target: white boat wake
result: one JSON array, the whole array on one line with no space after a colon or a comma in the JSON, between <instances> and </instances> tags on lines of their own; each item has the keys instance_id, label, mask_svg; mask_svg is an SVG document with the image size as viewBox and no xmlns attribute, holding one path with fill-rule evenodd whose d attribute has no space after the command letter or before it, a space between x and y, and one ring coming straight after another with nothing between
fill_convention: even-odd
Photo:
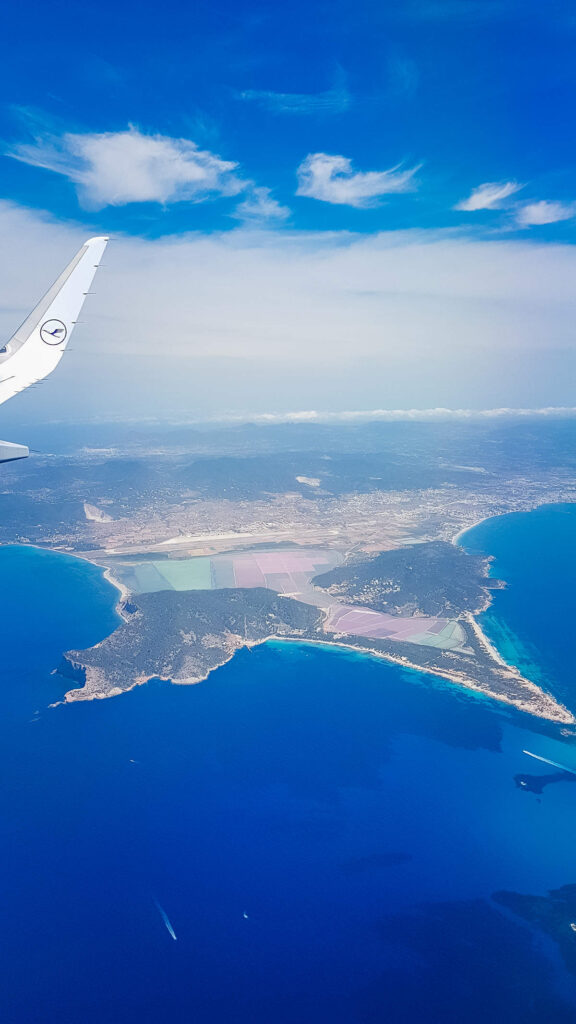
<instances>
[{"instance_id":1,"label":"white boat wake","mask_svg":"<svg viewBox=\"0 0 576 1024\"><path fill-rule=\"evenodd\" d=\"M174 941L177 941L177 937L175 933L171 923L165 911L158 901L154 897L154 902L166 927L166 928Z\"/></svg>"},{"instance_id":2,"label":"white boat wake","mask_svg":"<svg viewBox=\"0 0 576 1024\"><path fill-rule=\"evenodd\" d=\"M576 769L571 768L562 764L549 759L540 755L531 752L527 750L523 750L523 753L549 765L555 767L572 774L576 776Z\"/></svg>"}]
</instances>

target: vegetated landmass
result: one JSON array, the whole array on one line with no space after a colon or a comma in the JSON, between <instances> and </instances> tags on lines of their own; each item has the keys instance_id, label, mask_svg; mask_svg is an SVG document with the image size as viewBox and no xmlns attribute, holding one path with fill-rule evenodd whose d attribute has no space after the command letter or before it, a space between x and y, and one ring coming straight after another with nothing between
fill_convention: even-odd
<instances>
[{"instance_id":1,"label":"vegetated landmass","mask_svg":"<svg viewBox=\"0 0 576 1024\"><path fill-rule=\"evenodd\" d=\"M26 438L46 454L5 466L0 487L0 543L32 543L81 555L108 569L135 560L218 558L222 552L266 548L276 544L331 549L326 566L353 552L345 575L318 581L324 592L293 574L294 587L277 586L276 590L308 602L313 624L296 626L291 618L252 622L254 589L244 598L235 592L247 624L237 623L238 606L228 621L225 590L141 594L124 604L125 623L109 639L63 664L87 682L74 699L118 692L155 674L180 680L200 678L227 658L236 647L276 635L346 644L446 678L556 721L573 722L569 712L500 659L474 620L473 612L486 605L493 582L484 577L481 563L446 543L459 531L486 517L533 508L546 502L576 501L576 420L526 420L503 423L370 423L347 425L296 424L222 427L103 425L72 428L42 426L41 436ZM451 649L427 646L389 633L360 627L360 618L373 612L408 621L422 615L458 623ZM333 609L344 596L352 611L338 618ZM185 606L194 623L173 626ZM155 619L147 600L157 600ZM269 573L265 585L276 587Z\"/></svg>"},{"instance_id":2,"label":"vegetated landmass","mask_svg":"<svg viewBox=\"0 0 576 1024\"><path fill-rule=\"evenodd\" d=\"M279 595L264 588L182 592L166 591L139 595L124 606L125 620L109 637L88 650L67 652L59 669L60 673L83 684L82 689L70 692L67 699L88 699L115 695L149 679L158 677L176 682L194 683L204 679L210 671L226 662L240 648L273 636L299 638L314 635L321 628L322 616L317 608Z\"/></svg>"},{"instance_id":3,"label":"vegetated landmass","mask_svg":"<svg viewBox=\"0 0 576 1024\"><path fill-rule=\"evenodd\" d=\"M197 682L230 659L236 650L273 638L330 643L371 653L408 668L415 668L485 694L543 718L566 724L575 723L572 714L537 686L499 658L470 616L461 622L467 639L460 650L443 650L414 643L330 633L325 630L325 614L317 607L286 597L264 588L240 588L208 591L163 591L135 596L123 604L122 611L125 621L107 638L91 649L67 651L60 666L60 674L81 684L66 694L67 701L109 697L157 677L183 683Z\"/></svg>"},{"instance_id":4,"label":"vegetated landmass","mask_svg":"<svg viewBox=\"0 0 576 1024\"><path fill-rule=\"evenodd\" d=\"M402 616L425 615L445 617L456 617L467 611L473 613L486 606L488 598L488 590L503 587L502 581L487 577L488 559L467 553L463 548L446 542L438 541L407 546L384 552L374 557L366 557L316 576L312 581L314 585L347 602L369 607L379 611Z\"/></svg>"},{"instance_id":5,"label":"vegetated landmass","mask_svg":"<svg viewBox=\"0 0 576 1024\"><path fill-rule=\"evenodd\" d=\"M511 891L498 891L493 896L494 901L534 926L538 927L557 942L564 960L570 971L576 974L576 884L568 884L551 891L545 896L523 894Z\"/></svg>"}]
</instances>

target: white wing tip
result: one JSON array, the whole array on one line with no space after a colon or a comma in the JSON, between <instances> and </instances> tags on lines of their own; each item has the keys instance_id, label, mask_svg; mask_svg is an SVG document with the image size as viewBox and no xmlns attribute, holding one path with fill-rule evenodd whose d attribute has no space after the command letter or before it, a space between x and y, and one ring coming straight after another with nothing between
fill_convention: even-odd
<instances>
[{"instance_id":1,"label":"white wing tip","mask_svg":"<svg viewBox=\"0 0 576 1024\"><path fill-rule=\"evenodd\" d=\"M109 240L109 236L95 236L88 239L84 244L88 246L93 244L100 243L107 243Z\"/></svg>"},{"instance_id":2,"label":"white wing tip","mask_svg":"<svg viewBox=\"0 0 576 1024\"><path fill-rule=\"evenodd\" d=\"M29 456L29 450L27 446L12 443L8 442L0 441L0 462L15 461Z\"/></svg>"}]
</instances>

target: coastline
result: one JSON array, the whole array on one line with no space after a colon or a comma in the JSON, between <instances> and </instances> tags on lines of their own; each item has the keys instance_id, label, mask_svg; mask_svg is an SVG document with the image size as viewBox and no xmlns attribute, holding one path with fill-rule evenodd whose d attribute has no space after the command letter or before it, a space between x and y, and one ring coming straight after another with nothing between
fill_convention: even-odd
<instances>
[{"instance_id":1,"label":"coastline","mask_svg":"<svg viewBox=\"0 0 576 1024\"><path fill-rule=\"evenodd\" d=\"M115 609L117 613L121 618L125 618L122 607L122 603L127 601L131 598L131 593L125 585L113 575L112 569L109 567L99 567L103 569L103 576L110 584L118 590L120 595L116 604ZM84 559L94 565L96 564L88 559Z\"/></svg>"},{"instance_id":2,"label":"coastline","mask_svg":"<svg viewBox=\"0 0 576 1024\"><path fill-rule=\"evenodd\" d=\"M496 642L486 633L478 618L493 606L494 598L492 590L487 590L487 603L473 613L466 613L462 616L473 632L477 641L489 657L500 666L503 671L511 670L525 681L529 687L536 687L542 694L550 696L549 692L541 685L542 675L539 665L535 663L532 670L539 682L534 682L534 676L528 678L521 673L516 663L523 663L522 653L513 645L507 652L509 661L501 654ZM517 510L502 512L495 515L482 518L472 525L461 530L452 538L452 543L467 549L465 536L477 527L491 520L513 515L524 515L534 511L550 508L574 505L574 502L547 502L543 501L528 510ZM490 562L494 561L494 555L485 555ZM502 619L501 628L506 630L506 623ZM493 618L498 622L498 615ZM507 586L506 580L503 586Z\"/></svg>"},{"instance_id":3,"label":"coastline","mask_svg":"<svg viewBox=\"0 0 576 1024\"><path fill-rule=\"evenodd\" d=\"M476 624L477 630L484 640L486 649L493 651L500 667L506 670L514 680L520 683L536 697L543 700L545 709L537 711L529 701L516 700L496 691L457 671L441 670L431 667L418 666L405 657L392 655L374 648L362 647L332 639L328 641L274 636L269 638L272 642L311 644L351 650L357 654L372 656L423 675L432 675L491 699L513 706L519 710L547 720L567 725L576 725L576 717L563 705L536 684L522 676L516 668L507 664L495 650L488 639L482 632L480 627Z\"/></svg>"},{"instance_id":4,"label":"coastline","mask_svg":"<svg viewBox=\"0 0 576 1024\"><path fill-rule=\"evenodd\" d=\"M418 665L400 653L396 654L342 640L336 636L324 639L272 634L260 639L241 643L218 663L201 675L187 677L167 676L158 674L137 676L125 687L112 687L108 689L90 689L99 684L99 671L87 667L85 685L66 691L62 700L54 703L52 708L61 704L89 700L104 699L127 692L154 679L177 685L195 685L208 679L212 673L232 660L239 650L253 648L269 642L319 646L339 650L348 650L357 655L370 656L424 676L430 675L493 700L499 701L531 715L562 725L576 725L576 717L563 705L536 684L522 676L518 669L506 663L469 613L471 625L478 641L503 674L505 680L521 686L526 692L526 699L510 696L461 671Z\"/></svg>"},{"instance_id":5,"label":"coastline","mask_svg":"<svg viewBox=\"0 0 576 1024\"><path fill-rule=\"evenodd\" d=\"M461 528L451 539L451 543L457 546L459 545L465 547L461 542L462 538L469 532L486 522L507 516L514 515L523 514L534 511L547 505L560 504L557 502L547 502L543 501L526 509L514 509L496 513L482 517L468 526Z\"/></svg>"},{"instance_id":6,"label":"coastline","mask_svg":"<svg viewBox=\"0 0 576 1024\"><path fill-rule=\"evenodd\" d=\"M308 643L352 651L357 654L366 654L395 665L425 675L430 675L489 698L514 707L518 710L563 725L576 725L576 717L550 694L535 683L522 675L517 667L506 662L479 624L476 617L488 609L492 603L492 594L487 588L485 604L474 612L465 613L460 617L473 631L476 641L504 677L503 681L520 686L526 693L526 699L510 696L462 671L418 665L400 653L395 654L333 638L325 640L271 635L261 640L245 643L231 653L216 666L202 675L182 679L163 676L140 676L124 688L115 687L108 690L98 688L95 692L84 692L86 686L67 691L62 702L70 703L82 700L100 699L126 692L155 678L178 685L193 685L206 680L213 671L230 661L241 647L251 648L265 642ZM111 568L100 565L104 576L120 593L115 609L122 620L126 621L127 617L123 611L122 603L130 599L132 595L126 586L114 576ZM485 517L477 523L459 532L458 538L481 523L495 517ZM84 556L83 560L95 565L90 559Z\"/></svg>"},{"instance_id":7,"label":"coastline","mask_svg":"<svg viewBox=\"0 0 576 1024\"><path fill-rule=\"evenodd\" d=\"M490 657L501 667L505 669L511 669L518 671L517 667L508 664L489 638L483 631L474 614L468 612L464 612L462 618L469 624L475 635L479 643Z\"/></svg>"},{"instance_id":8,"label":"coastline","mask_svg":"<svg viewBox=\"0 0 576 1024\"><path fill-rule=\"evenodd\" d=\"M461 544L461 540L464 535L490 519L498 518L502 515L511 514L513 513L498 513L497 515L491 516L485 516L469 525L462 528L451 538L451 543L456 546L466 546Z\"/></svg>"},{"instance_id":9,"label":"coastline","mask_svg":"<svg viewBox=\"0 0 576 1024\"><path fill-rule=\"evenodd\" d=\"M121 602L129 600L131 596L130 592L121 581L114 576L111 568L93 560L83 553L71 552L51 547L28 543L24 544L11 544L1 545L3 547L21 547L58 555L82 561L102 571L102 577L117 590L119 591L119 597L114 607L114 609L121 618L125 618L122 613Z\"/></svg>"},{"instance_id":10,"label":"coastline","mask_svg":"<svg viewBox=\"0 0 576 1024\"><path fill-rule=\"evenodd\" d=\"M450 542L455 545L460 544L463 536L477 527L486 522L493 519L498 519L507 516L525 514L549 506L571 505L576 504L576 501L563 500L565 501L540 501L527 508L512 509L491 514L483 517L469 525L461 528L456 534L452 536Z\"/></svg>"},{"instance_id":11,"label":"coastline","mask_svg":"<svg viewBox=\"0 0 576 1024\"><path fill-rule=\"evenodd\" d=\"M76 703L82 701L101 700L129 692L141 685L145 685L153 679L157 679L161 682L179 686L194 685L206 681L212 673L231 661L240 650L245 649L250 650L255 647L271 641L286 639L272 635L262 639L244 642L242 646L229 653L218 665L211 668L201 675L188 677L180 677L164 676L159 674L151 675L145 674L135 678L130 684L123 688L113 687L106 691L84 692L86 688L86 683L82 686L66 691L62 699L49 705L54 708L66 704ZM88 683L88 674L91 669L86 669ZM293 642L298 642L296 637ZM53 672L58 673L57 668Z\"/></svg>"},{"instance_id":12,"label":"coastline","mask_svg":"<svg viewBox=\"0 0 576 1024\"><path fill-rule=\"evenodd\" d=\"M495 671L482 680L482 672L465 665L460 668L417 664L399 650L394 653L354 642L354 638L333 636L326 639L272 635L256 640L242 643L232 651L228 651L220 662L201 674L180 678L154 674L132 677L126 685L106 687L106 681L97 670L86 668L87 675L84 685L68 690L55 705L83 700L102 699L128 691L155 678L171 682L175 685L194 685L207 679L212 671L230 661L238 650L244 647L248 649L267 642L314 644L371 656L408 670L442 679L450 683L544 719L565 725L576 725L576 717L548 692L522 674L514 664L507 662L481 627L476 617L487 610L493 602L491 591L487 587L485 603L473 612L465 613L459 617L468 626L476 641ZM85 554L64 552L36 545L25 545L44 551L79 559L99 568L104 579L114 587L118 594L115 610L121 620L127 621L130 617L122 606L133 597L127 586L114 575L113 568L100 562L95 562ZM461 544L464 535L482 523L502 515L517 514L506 512L498 515L485 517L459 531L452 539L452 544ZM506 693L507 684L513 693Z\"/></svg>"}]
</instances>

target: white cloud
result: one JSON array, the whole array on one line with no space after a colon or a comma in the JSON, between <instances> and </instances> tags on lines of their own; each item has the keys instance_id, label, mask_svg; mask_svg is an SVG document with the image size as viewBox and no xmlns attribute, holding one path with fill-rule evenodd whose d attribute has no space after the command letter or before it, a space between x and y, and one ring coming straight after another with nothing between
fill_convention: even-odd
<instances>
[{"instance_id":1,"label":"white cloud","mask_svg":"<svg viewBox=\"0 0 576 1024\"><path fill-rule=\"evenodd\" d=\"M518 406L525 409L573 405L576 246L538 242L526 237L478 239L435 231L386 232L371 236L324 232L260 231L245 226L222 234L194 234L155 239L118 237L110 246L71 346L57 372L40 389L28 391L3 408L3 420L22 409L22 418L53 418L64 409L67 418L156 416L205 418L233 413L263 414L308 410L490 409ZM0 203L0 338L8 338L86 236L102 230L103 224L72 227L8 203Z\"/></svg>"},{"instance_id":2,"label":"white cloud","mask_svg":"<svg viewBox=\"0 0 576 1024\"><path fill-rule=\"evenodd\" d=\"M543 200L522 206L517 210L516 217L518 223L522 226L543 225L573 219L576 215L576 204L557 201L547 201Z\"/></svg>"},{"instance_id":3,"label":"white cloud","mask_svg":"<svg viewBox=\"0 0 576 1024\"><path fill-rule=\"evenodd\" d=\"M236 176L237 164L223 160L211 152L199 149L191 140L157 135L145 135L132 126L128 131L82 134L66 133L60 137L45 135L37 138L34 143L15 145L8 154L20 161L64 175L76 185L80 202L87 210L150 201L164 203L183 201L197 202L209 198L234 195L242 191L247 184Z\"/></svg>"},{"instance_id":4,"label":"white cloud","mask_svg":"<svg viewBox=\"0 0 576 1024\"><path fill-rule=\"evenodd\" d=\"M239 415L220 418L220 422L250 422L266 424L281 423L415 422L477 421L511 419L548 418L557 419L576 418L576 407L511 408L504 407L484 410L435 408L429 409L383 409L342 411L338 412L328 411L305 410L283 413L262 413L251 416Z\"/></svg>"},{"instance_id":5,"label":"white cloud","mask_svg":"<svg viewBox=\"0 0 576 1024\"><path fill-rule=\"evenodd\" d=\"M400 165L384 171L375 171L365 172L355 171L351 160L343 156L316 153L308 155L298 169L298 184L297 195L313 198L335 204L343 204L364 208L376 205L380 197L387 194L403 193L415 190L416 186L414 177L419 167L402 170Z\"/></svg>"},{"instance_id":6,"label":"white cloud","mask_svg":"<svg viewBox=\"0 0 576 1024\"><path fill-rule=\"evenodd\" d=\"M265 187L254 187L247 195L246 199L237 206L233 216L238 219L247 222L283 221L289 217L291 212L289 208L280 204L272 195L271 190Z\"/></svg>"},{"instance_id":7,"label":"white cloud","mask_svg":"<svg viewBox=\"0 0 576 1024\"><path fill-rule=\"evenodd\" d=\"M460 201L454 206L455 210L471 212L488 209L497 209L502 207L506 199L520 190L523 186L515 181L508 182L494 182L482 184L473 190L468 198Z\"/></svg>"}]
</instances>

